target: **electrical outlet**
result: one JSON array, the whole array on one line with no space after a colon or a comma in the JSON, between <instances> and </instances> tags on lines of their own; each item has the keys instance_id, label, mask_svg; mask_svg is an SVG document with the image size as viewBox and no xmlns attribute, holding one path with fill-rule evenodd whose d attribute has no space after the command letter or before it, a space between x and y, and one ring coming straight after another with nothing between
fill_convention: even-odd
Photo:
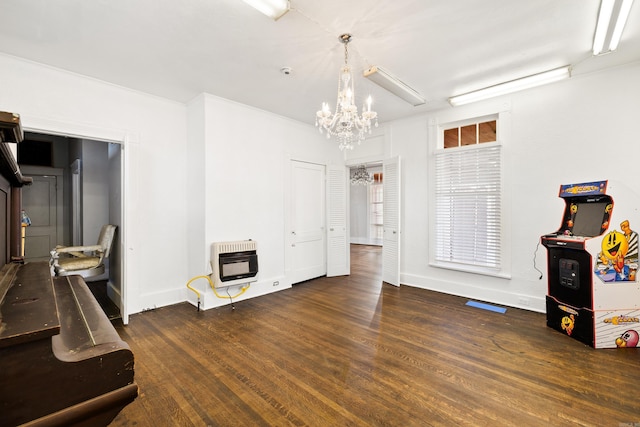
<instances>
[{"instance_id":1,"label":"electrical outlet","mask_svg":"<svg viewBox=\"0 0 640 427\"><path fill-rule=\"evenodd\" d=\"M279 281L274 281L273 284L274 288L276 286L279 286Z\"/></svg>"},{"instance_id":2,"label":"electrical outlet","mask_svg":"<svg viewBox=\"0 0 640 427\"><path fill-rule=\"evenodd\" d=\"M519 297L518 299L518 303L523 306L529 306L530 304L530 300L527 298L523 297Z\"/></svg>"}]
</instances>

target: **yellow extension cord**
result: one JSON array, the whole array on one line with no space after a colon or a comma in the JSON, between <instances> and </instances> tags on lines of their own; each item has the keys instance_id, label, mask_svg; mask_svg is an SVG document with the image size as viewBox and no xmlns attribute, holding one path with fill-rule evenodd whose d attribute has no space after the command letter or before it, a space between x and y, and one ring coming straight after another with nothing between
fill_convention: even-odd
<instances>
[{"instance_id":1,"label":"yellow extension cord","mask_svg":"<svg viewBox=\"0 0 640 427\"><path fill-rule=\"evenodd\" d=\"M200 292L196 289L191 286L191 283L198 279L204 278L209 282L210 286L214 293L218 298L223 298L232 299L237 297L243 294L249 287L250 283L243 286L239 293L233 296L227 295L219 295L210 277L206 275L200 275L192 278L187 282L187 288L191 290L196 293L198 300L198 309L200 304Z\"/></svg>"}]
</instances>

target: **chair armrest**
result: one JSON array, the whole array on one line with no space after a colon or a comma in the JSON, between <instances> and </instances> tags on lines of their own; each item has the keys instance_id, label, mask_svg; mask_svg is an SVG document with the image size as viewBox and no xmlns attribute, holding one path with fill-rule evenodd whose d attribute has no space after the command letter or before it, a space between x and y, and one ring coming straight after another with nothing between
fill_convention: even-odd
<instances>
[{"instance_id":1,"label":"chair armrest","mask_svg":"<svg viewBox=\"0 0 640 427\"><path fill-rule=\"evenodd\" d=\"M102 246L98 245L93 245L89 246L77 246L65 247L55 248L52 252L62 253L77 252L97 251L101 251L103 250Z\"/></svg>"}]
</instances>

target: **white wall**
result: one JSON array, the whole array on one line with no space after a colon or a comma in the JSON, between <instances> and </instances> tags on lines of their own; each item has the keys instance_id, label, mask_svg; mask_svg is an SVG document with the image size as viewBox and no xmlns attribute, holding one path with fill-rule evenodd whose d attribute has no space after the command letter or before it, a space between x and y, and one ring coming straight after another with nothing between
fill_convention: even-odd
<instances>
[{"instance_id":1,"label":"white wall","mask_svg":"<svg viewBox=\"0 0 640 427\"><path fill-rule=\"evenodd\" d=\"M565 203L557 197L560 184L600 180L621 181L640 192L640 173L636 163L640 156L636 122L640 116L640 64L635 64L588 75L577 75L566 81L514 94L498 99L455 109L456 113L469 116L504 110L510 126L505 135L505 181L507 185L507 214L510 218L506 235L510 259L511 279L451 271L429 266L428 198L430 161L436 146L434 133L429 126L453 114L451 109L395 122L389 125L392 130L392 152L402 157L403 184L402 283L533 310L545 311L544 298L546 291L546 249L540 245L536 254L537 267L545 273L541 281L533 265L534 254L541 235L558 230ZM611 193L616 204L626 203Z\"/></svg>"},{"instance_id":2,"label":"white wall","mask_svg":"<svg viewBox=\"0 0 640 427\"><path fill-rule=\"evenodd\" d=\"M211 245L218 242L252 239L258 243L259 272L258 279L239 300L281 290L291 286L287 277L286 252L287 193L289 189L289 160L299 160L323 165L343 163L342 154L333 142L322 137L312 125L297 122L260 110L210 95L204 93L189 104L189 131L190 157L203 148L196 168L204 168L203 173L194 172L194 176L203 175L204 185L200 200L189 200L197 210L204 202L204 217L198 220L199 212L194 212L195 223L202 221L201 236L193 235L191 250L200 264L200 271L191 270L192 276L210 273ZM205 300L205 308L229 303L228 299ZM199 290L206 291L208 284L205 280L193 285ZM195 298L195 294L187 293L187 298ZM229 294L234 295L239 289L232 289ZM272 286L275 281L280 282L277 287ZM212 293L208 292L206 298L212 298ZM192 262L194 270L199 267Z\"/></svg>"},{"instance_id":3,"label":"white wall","mask_svg":"<svg viewBox=\"0 0 640 427\"><path fill-rule=\"evenodd\" d=\"M82 233L84 245L92 245L96 243L102 226L109 223L109 179L108 144L101 142L87 140L83 140L82 142L82 195L83 229Z\"/></svg>"},{"instance_id":4,"label":"white wall","mask_svg":"<svg viewBox=\"0 0 640 427\"><path fill-rule=\"evenodd\" d=\"M207 273L208 255L202 249L205 245L205 210L206 202L205 198L206 184L205 170L206 166L205 149L205 140L206 128L204 103L207 96L203 94L190 102L187 107L187 161L188 167L186 171L187 177L187 189L186 187L188 213L187 236L190 253L188 261L188 274L190 278Z\"/></svg>"},{"instance_id":5,"label":"white wall","mask_svg":"<svg viewBox=\"0 0 640 427\"><path fill-rule=\"evenodd\" d=\"M111 140L124 142L125 169L124 234L125 267L124 278L129 313L177 302L183 299L183 290L187 277L187 263L188 257L186 227L188 219L186 194L187 182L183 172L186 168L186 109L184 105L9 56L0 55L0 110L20 113L24 129L47 133L65 134L99 140Z\"/></svg>"}]
</instances>

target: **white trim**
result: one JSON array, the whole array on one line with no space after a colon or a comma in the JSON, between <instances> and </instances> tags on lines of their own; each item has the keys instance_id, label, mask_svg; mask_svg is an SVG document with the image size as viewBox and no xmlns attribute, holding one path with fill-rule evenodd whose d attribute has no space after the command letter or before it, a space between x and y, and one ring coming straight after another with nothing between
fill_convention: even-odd
<instances>
[{"instance_id":1,"label":"white trim","mask_svg":"<svg viewBox=\"0 0 640 427\"><path fill-rule=\"evenodd\" d=\"M58 119L54 119L27 115L21 115L22 124L25 131L30 131L55 135L85 139L89 139L104 142L122 143L131 138L132 134L128 130L121 129L107 128L90 124L83 124L70 122Z\"/></svg>"},{"instance_id":2,"label":"white trim","mask_svg":"<svg viewBox=\"0 0 640 427\"><path fill-rule=\"evenodd\" d=\"M510 279L511 275L502 271L488 269L484 269L481 267L470 265L462 264L458 264L454 262L448 262L450 263L435 261L430 261L429 264L431 267L440 268L450 270L483 275L488 276Z\"/></svg>"},{"instance_id":3,"label":"white trim","mask_svg":"<svg viewBox=\"0 0 640 427\"><path fill-rule=\"evenodd\" d=\"M489 301L493 303L526 310L542 313L546 312L546 301L544 296L534 296L512 292L507 284L500 289L473 285L463 281L458 281L454 282L433 277L428 277L412 274L402 274L401 279L403 285L449 294L485 301Z\"/></svg>"}]
</instances>

